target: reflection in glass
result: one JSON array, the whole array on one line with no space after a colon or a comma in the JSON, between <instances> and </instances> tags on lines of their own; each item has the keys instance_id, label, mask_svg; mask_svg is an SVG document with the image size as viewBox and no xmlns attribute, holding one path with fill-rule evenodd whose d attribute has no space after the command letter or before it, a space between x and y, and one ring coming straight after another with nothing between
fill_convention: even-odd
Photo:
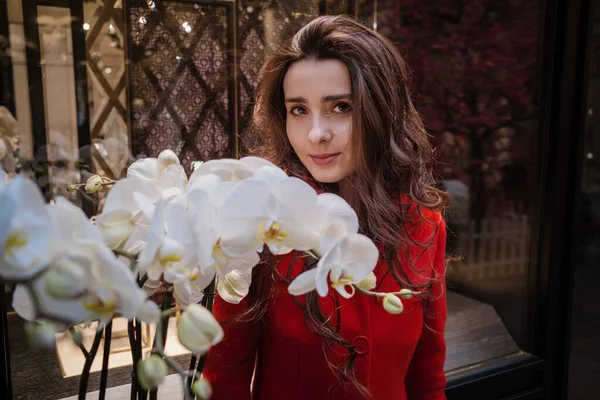
<instances>
[{"instance_id":1,"label":"reflection in glass","mask_svg":"<svg viewBox=\"0 0 600 400\"><path fill-rule=\"evenodd\" d=\"M571 315L568 391L568 398L575 400L585 398L591 393L597 393L600 389L600 382L598 378L600 371L600 352L597 346L597 339L600 334L600 302L598 298L597 289L600 273L598 266L598 258L600 254L600 0L591 1L590 26L588 40L588 76L583 78L587 85L587 98L583 103L586 111L584 117L583 150L578 161L582 167L579 198L579 203L576 209L576 219L575 230L572 235L575 239L573 265L573 295Z\"/></svg>"},{"instance_id":2,"label":"reflection in glass","mask_svg":"<svg viewBox=\"0 0 600 400\"><path fill-rule=\"evenodd\" d=\"M456 1L437 0L416 2L379 2L377 30L398 44L412 73L412 84L415 102L439 151L437 170L440 185L450 193L451 201L447 216L450 252L459 257L448 272L449 288L455 292L449 295L450 314L460 312L462 307L452 300L459 294L490 305L489 321L498 320L494 328L484 329L486 322L482 322L479 337L488 337L495 347L488 355L497 356L516 351L527 333L522 331L527 283L531 208L537 159L532 155L539 139L535 122L537 116L539 25L540 1L503 2L462 0Z\"/></svg>"},{"instance_id":3,"label":"reflection in glass","mask_svg":"<svg viewBox=\"0 0 600 400\"><path fill-rule=\"evenodd\" d=\"M51 197L59 195L67 197L72 197L66 190L67 186L73 182L78 182L79 176L75 166L79 158L77 132L77 121L73 53L71 23L71 15L69 9L56 7L38 6L38 25L40 44L40 62L42 70L46 128L47 136L47 146L36 155L37 162L48 167L48 172L47 176ZM45 182L39 182L43 187Z\"/></svg>"},{"instance_id":4,"label":"reflection in glass","mask_svg":"<svg viewBox=\"0 0 600 400\"><path fill-rule=\"evenodd\" d=\"M132 160L129 148L129 136L127 126L126 80L125 47L125 40L122 3L102 0L96 0L84 3L84 20L87 28L86 33L88 92L88 97L91 120L91 137L93 144L91 149L94 173L107 176L113 179L119 179L125 175L126 168Z\"/></svg>"}]
</instances>

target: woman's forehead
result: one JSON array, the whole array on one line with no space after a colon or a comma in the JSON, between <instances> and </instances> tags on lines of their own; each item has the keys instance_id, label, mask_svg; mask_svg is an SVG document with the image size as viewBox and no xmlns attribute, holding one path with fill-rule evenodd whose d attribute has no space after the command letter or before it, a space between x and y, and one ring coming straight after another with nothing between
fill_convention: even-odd
<instances>
[{"instance_id":1,"label":"woman's forehead","mask_svg":"<svg viewBox=\"0 0 600 400\"><path fill-rule=\"evenodd\" d=\"M298 99L302 98L306 100L326 100L325 97L340 97L351 93L351 83L348 69L344 63L335 59L329 59L325 60L303 60L293 63L289 68L284 78L283 87L286 99Z\"/></svg>"}]
</instances>

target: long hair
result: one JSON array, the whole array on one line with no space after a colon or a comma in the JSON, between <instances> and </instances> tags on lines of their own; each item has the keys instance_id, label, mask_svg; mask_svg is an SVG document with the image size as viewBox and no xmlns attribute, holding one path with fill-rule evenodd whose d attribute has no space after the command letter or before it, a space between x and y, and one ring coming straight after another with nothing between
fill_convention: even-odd
<instances>
[{"instance_id":1,"label":"long hair","mask_svg":"<svg viewBox=\"0 0 600 400\"><path fill-rule=\"evenodd\" d=\"M407 268L415 268L409 253L410 247L417 246L424 251L432 246L435 233L426 241L417 243L409 233L409 225L415 223L415 218L425 220L421 209L443 211L448 201L447 194L437 188L432 174L434 153L427 134L410 98L407 66L393 44L377 33L368 29L349 16L324 16L315 19L299 31L292 39L281 46L266 62L261 70L254 112L254 140L257 144L251 152L271 161L285 170L288 174L306 179L310 175L292 148L286 133L286 109L284 101L283 82L290 64L302 60L338 60L344 63L350 74L353 103L351 146L354 152L355 171L347 179L359 196L358 215L362 232L383 247L382 257L390 269L386 271L403 287L422 291L425 305L431 284L417 285L408 278ZM317 295L313 292L306 296L306 321L309 329L324 338L324 353L333 343L348 348L350 356L341 366L328 361L330 368L342 381L351 383L367 397L369 391L355 378L352 365L356 354L351 345L339 335L338 328L329 324L318 304ZM271 270L265 274L265 268L255 268L257 285L250 297L250 307L245 319L260 319L269 302L266 281L282 280L289 283L291 277L282 276ZM400 265L398 251L405 251L409 265ZM323 190L336 192L336 185L320 185ZM305 268L313 267L306 263Z\"/></svg>"}]
</instances>

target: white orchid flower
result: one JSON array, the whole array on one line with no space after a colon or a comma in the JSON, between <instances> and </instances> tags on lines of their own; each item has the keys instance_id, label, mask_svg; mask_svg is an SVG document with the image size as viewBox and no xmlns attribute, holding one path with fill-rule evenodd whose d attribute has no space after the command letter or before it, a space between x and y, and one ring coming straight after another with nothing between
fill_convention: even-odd
<instances>
[{"instance_id":1,"label":"white orchid flower","mask_svg":"<svg viewBox=\"0 0 600 400\"><path fill-rule=\"evenodd\" d=\"M188 210L197 239L197 257L204 272L211 268L231 270L234 269L243 269L243 265L247 264L248 269L252 267L258 263L258 256L255 250L240 254L236 252L230 252L222 241L216 226L216 222L218 209L222 209L222 204L225 200L231 191L235 188L235 184L231 182L226 182L215 188L210 193L197 187L188 193L187 198Z\"/></svg>"},{"instance_id":2,"label":"white orchid flower","mask_svg":"<svg viewBox=\"0 0 600 400\"><path fill-rule=\"evenodd\" d=\"M301 274L292 281L288 288L289 293L293 295L302 295L316 289L320 297L325 297L329 290L329 285L345 298L353 297L354 291L353 284L357 284L367 278L376 266L379 256L378 250L374 243L364 235L356 234L351 234L342 239L327 253L319 260L317 267ZM349 293L347 287L351 288Z\"/></svg>"},{"instance_id":3,"label":"white orchid flower","mask_svg":"<svg viewBox=\"0 0 600 400\"><path fill-rule=\"evenodd\" d=\"M238 182L254 176L254 173L261 167L266 166L275 167L275 165L268 161L261 158L249 156L250 157L244 157L238 160L234 159L226 159L210 160L203 163L197 168L194 171L190 177L190 184L192 184L201 176L208 174L213 174L218 176L224 181L231 181Z\"/></svg>"},{"instance_id":4,"label":"white orchid flower","mask_svg":"<svg viewBox=\"0 0 600 400\"><path fill-rule=\"evenodd\" d=\"M47 205L47 210L50 217L52 239L49 251L44 255L48 269L32 283L43 312L45 312L74 323L83 322L98 319L105 322L117 314L130 318L134 317L146 299L146 295L138 286L134 275L127 264L117 258L104 243L100 232L78 207L63 198L57 198L55 203ZM32 319L36 317L36 309L27 288L18 284L13 304L17 312L25 319ZM57 291L68 284L73 284L72 290L65 290L62 295L57 296Z\"/></svg>"},{"instance_id":5,"label":"white orchid flower","mask_svg":"<svg viewBox=\"0 0 600 400\"><path fill-rule=\"evenodd\" d=\"M192 183L191 177L188 184L186 188L186 193L188 194L192 191L198 189L202 190L209 194L213 192L217 188L225 183L219 176L215 174L210 173L200 176L196 176Z\"/></svg>"},{"instance_id":6,"label":"white orchid flower","mask_svg":"<svg viewBox=\"0 0 600 400\"><path fill-rule=\"evenodd\" d=\"M108 193L103 209L102 213L95 217L95 222L101 232L105 242L111 249L115 249L124 244L124 248L127 252L136 247L142 234L148 231L150 223L148 218L145 218L140 206L136 200L134 195L135 191L144 194L148 199L152 203L157 201L162 194L158 186L146 180L131 178L119 180ZM138 228L134 241L128 242L136 227Z\"/></svg>"},{"instance_id":7,"label":"white orchid flower","mask_svg":"<svg viewBox=\"0 0 600 400\"><path fill-rule=\"evenodd\" d=\"M99 247L92 244L87 245L81 244L72 248L69 254L65 256L72 262L78 262L85 270L85 279L87 290L82 295L72 298L53 297L46 289L46 275L52 271L52 264L47 271L34 281L32 286L38 300L38 304L41 309L37 309L28 288L23 284L18 284L13 297L13 306L18 315L29 321L37 319L40 311L73 324L99 320L102 325L118 314L129 319L137 315L146 301L146 295L138 286L134 275L125 263L117 258L107 247Z\"/></svg>"},{"instance_id":8,"label":"white orchid flower","mask_svg":"<svg viewBox=\"0 0 600 400\"><path fill-rule=\"evenodd\" d=\"M216 227L221 237L222 242L229 250L242 254L262 250L263 243L267 244L273 254L285 254L293 249L308 250L315 248L319 240L315 226L320 226L324 217L323 208L317 204L317 195L312 187L300 179L287 177L279 179L279 173L272 173L270 181L259 177L250 178L238 183L227 195L217 214Z\"/></svg>"},{"instance_id":9,"label":"white orchid flower","mask_svg":"<svg viewBox=\"0 0 600 400\"><path fill-rule=\"evenodd\" d=\"M159 186L161 190L163 199L168 203L173 201L180 202L183 200L183 196L188 184L188 179L182 166L177 164L174 164L167 167L162 173L159 180Z\"/></svg>"},{"instance_id":10,"label":"white orchid flower","mask_svg":"<svg viewBox=\"0 0 600 400\"><path fill-rule=\"evenodd\" d=\"M138 160L131 165L128 169L127 178L145 181L158 186L166 202L177 201L182 200L182 195L188 183L188 179L184 169L175 153L170 150L165 150L160 153L158 158L146 158Z\"/></svg>"},{"instance_id":11,"label":"white orchid flower","mask_svg":"<svg viewBox=\"0 0 600 400\"><path fill-rule=\"evenodd\" d=\"M53 204L47 204L47 210L52 223L52 235L51 250L48 258L54 258L58 255L68 253L74 245L83 244L93 244L98 247L104 247L102 235L98 229L86 216L81 209L63 197L58 197Z\"/></svg>"},{"instance_id":12,"label":"white orchid flower","mask_svg":"<svg viewBox=\"0 0 600 400\"><path fill-rule=\"evenodd\" d=\"M147 180L158 185L162 174L170 165L180 165L180 161L176 155L172 150L167 149L161 152L158 158L149 157L138 160L129 167L127 173L127 178L134 178Z\"/></svg>"},{"instance_id":13,"label":"white orchid flower","mask_svg":"<svg viewBox=\"0 0 600 400\"><path fill-rule=\"evenodd\" d=\"M192 226L183 205L176 203L171 203L164 207L164 202L161 198L152 212L152 220L147 244L141 252L138 259L140 275L147 273L149 279L157 281L167 269L177 266L178 264L189 265L195 262L195 238ZM143 195L136 193L136 198L143 199Z\"/></svg>"},{"instance_id":14,"label":"white orchid flower","mask_svg":"<svg viewBox=\"0 0 600 400\"><path fill-rule=\"evenodd\" d=\"M174 296L180 303L185 305L199 302L202 298L204 289L212 282L215 275L199 270L196 252L197 241L189 214L183 205L178 203L171 203L164 207L161 199L155 209L148 243L139 255L140 275L146 272L149 280L145 286L147 290L155 287L162 276L167 283L174 284Z\"/></svg>"},{"instance_id":15,"label":"white orchid flower","mask_svg":"<svg viewBox=\"0 0 600 400\"><path fill-rule=\"evenodd\" d=\"M344 199L337 195L329 193L323 193L318 195L317 204L321 205L325 210L326 216L320 233L319 246L314 249L318 254L323 255L329 251L335 244L348 235L357 233L359 228L358 217L354 210Z\"/></svg>"},{"instance_id":16,"label":"white orchid flower","mask_svg":"<svg viewBox=\"0 0 600 400\"><path fill-rule=\"evenodd\" d=\"M25 279L31 277L42 269L45 264L44 256L50 242L52 234L51 229L51 222L46 205L39 189L32 181L21 176L17 176L8 184L4 184L4 173L0 177L0 228L0 277L8 280L13 279Z\"/></svg>"},{"instance_id":17,"label":"white orchid flower","mask_svg":"<svg viewBox=\"0 0 600 400\"><path fill-rule=\"evenodd\" d=\"M228 194L236 184L232 182L225 182L216 187L209 187L210 193L202 189L198 184L209 175L204 175L197 180L195 189L189 192L187 198L188 210L197 238L197 255L202 275L208 278L217 277L217 290L223 299L231 303L238 303L248 292L250 279L233 279L236 275L232 271L239 271L240 276L246 277L246 271L250 271L260 260L256 251L252 250L244 254L232 252L222 243L220 235L215 226L217 211ZM230 278L226 280L227 274L232 274ZM228 281L227 285L220 284Z\"/></svg>"},{"instance_id":18,"label":"white orchid flower","mask_svg":"<svg viewBox=\"0 0 600 400\"><path fill-rule=\"evenodd\" d=\"M203 274L198 267L188 267L180 265L165 271L165 281L172 282L174 291L173 294L176 300L183 306L200 302L204 296L204 289L209 286L214 278L214 273L210 275Z\"/></svg>"}]
</instances>

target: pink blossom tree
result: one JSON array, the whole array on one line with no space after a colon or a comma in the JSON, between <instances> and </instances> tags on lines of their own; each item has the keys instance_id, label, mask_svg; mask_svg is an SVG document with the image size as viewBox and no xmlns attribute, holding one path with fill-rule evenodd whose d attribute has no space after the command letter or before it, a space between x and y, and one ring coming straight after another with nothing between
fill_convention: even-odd
<instances>
[{"instance_id":1,"label":"pink blossom tree","mask_svg":"<svg viewBox=\"0 0 600 400\"><path fill-rule=\"evenodd\" d=\"M504 179L503 167L517 161L521 156L513 145L517 142L529 150L532 145L533 123L537 110L536 72L539 46L539 0L386 0L379 3L378 27L380 32L397 43L412 71L412 86L415 101L430 133L434 135L434 142L440 149L440 163L439 174L444 178L458 177L466 180L471 190L471 218L477 220L486 215L486 196L498 196ZM459 162L466 143L468 163Z\"/></svg>"}]
</instances>

